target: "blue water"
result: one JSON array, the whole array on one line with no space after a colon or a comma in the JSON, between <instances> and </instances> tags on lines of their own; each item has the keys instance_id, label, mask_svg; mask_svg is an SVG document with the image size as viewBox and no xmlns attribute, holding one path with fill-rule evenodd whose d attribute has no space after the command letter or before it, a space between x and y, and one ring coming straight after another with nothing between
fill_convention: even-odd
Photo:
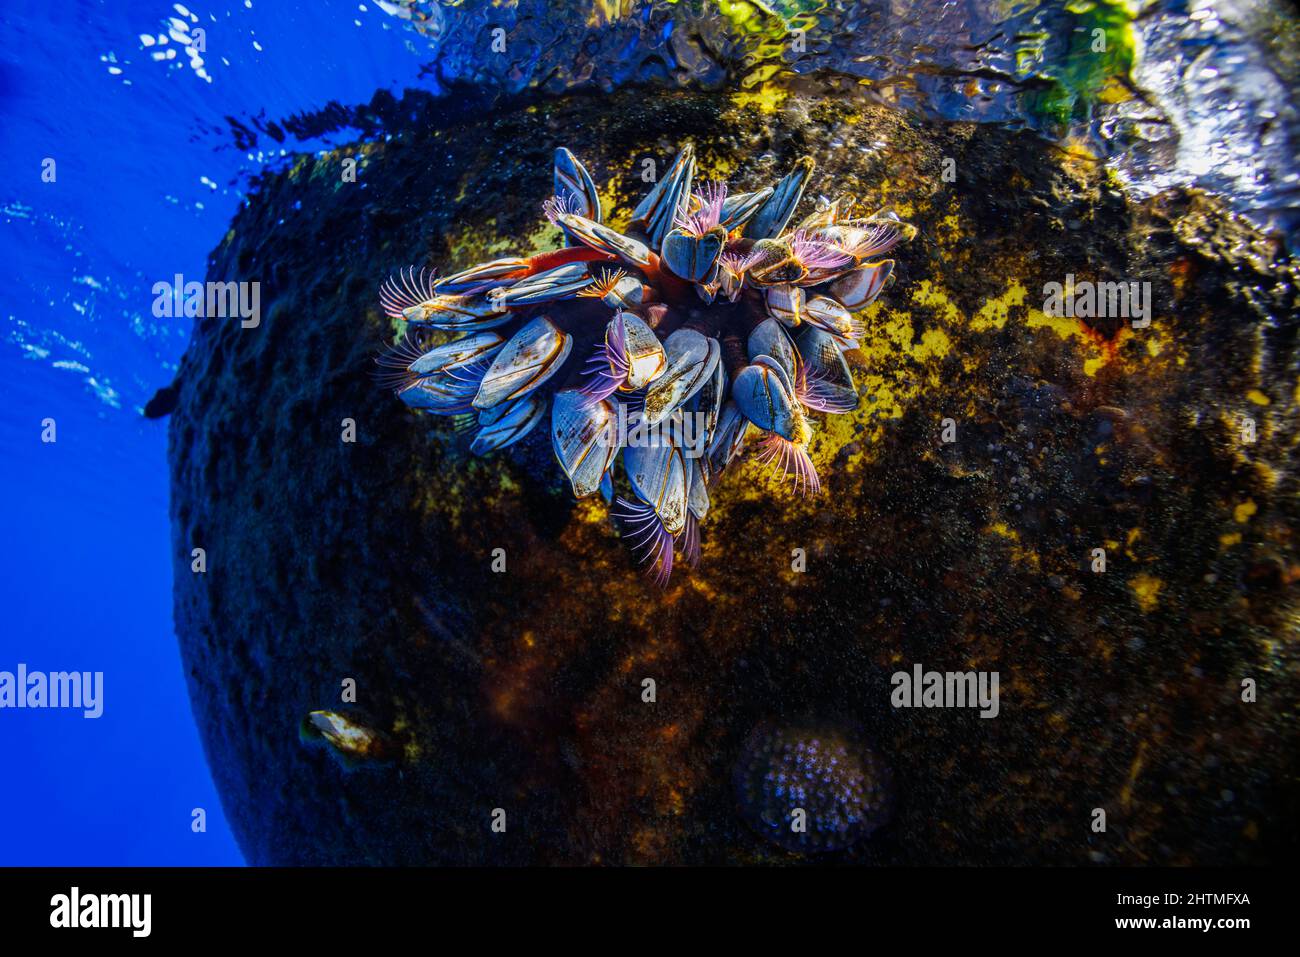
<instances>
[{"instance_id":1,"label":"blue water","mask_svg":"<svg viewBox=\"0 0 1300 957\"><path fill-rule=\"evenodd\" d=\"M266 0L175 7L160 0L31 4L4 0L0 14L0 321L0 445L4 454L0 482L0 581L7 613L0 628L0 671L102 671L103 717L87 720L80 711L0 709L0 864L237 864L243 861L220 809L189 705L171 615L172 568L167 506L166 421L146 421L139 413L156 388L169 382L190 335L190 319L154 319L151 286L179 274L198 280L254 175L286 154L352 139L347 129L308 143L258 134L256 146L237 147L227 116L247 127L321 109L333 100L346 105L368 102L377 89L431 88L419 75L430 48L372 3ZM173 17L207 32L199 66L169 34ZM190 828L194 808L206 810L206 832ZM41 441L45 419L54 419L56 442ZM46 159L53 159L54 182L43 182Z\"/></svg>"}]
</instances>

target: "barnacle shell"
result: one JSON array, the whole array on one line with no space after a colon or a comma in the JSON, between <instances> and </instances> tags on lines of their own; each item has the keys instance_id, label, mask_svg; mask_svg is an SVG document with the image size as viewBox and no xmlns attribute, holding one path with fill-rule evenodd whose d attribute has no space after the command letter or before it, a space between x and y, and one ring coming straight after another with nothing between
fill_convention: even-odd
<instances>
[{"instance_id":1,"label":"barnacle shell","mask_svg":"<svg viewBox=\"0 0 1300 957\"><path fill-rule=\"evenodd\" d=\"M723 204L719 225L729 232L738 229L747 223L767 201L774 191L771 187L765 187L757 191L729 195Z\"/></svg>"},{"instance_id":2,"label":"barnacle shell","mask_svg":"<svg viewBox=\"0 0 1300 957\"><path fill-rule=\"evenodd\" d=\"M830 296L841 303L849 312L857 312L867 307L877 298L892 274L894 260L884 260L866 264L855 269L833 282L829 287Z\"/></svg>"},{"instance_id":3,"label":"barnacle shell","mask_svg":"<svg viewBox=\"0 0 1300 957\"><path fill-rule=\"evenodd\" d=\"M727 231L719 225L700 238L679 229L673 229L664 238L662 256L664 263L675 275L696 283L708 283L716 270L718 259L727 240Z\"/></svg>"},{"instance_id":4,"label":"barnacle shell","mask_svg":"<svg viewBox=\"0 0 1300 957\"><path fill-rule=\"evenodd\" d=\"M440 372L433 375L425 376L398 391L398 395L404 403L411 407L449 415L467 411L478 388L477 380L472 378L459 378L447 372Z\"/></svg>"},{"instance_id":5,"label":"barnacle shell","mask_svg":"<svg viewBox=\"0 0 1300 957\"><path fill-rule=\"evenodd\" d=\"M551 426L552 442L556 457L569 478L575 497L582 498L598 490L619 450L615 435L616 417L614 406L608 399L593 403L576 390L561 390L553 399Z\"/></svg>"},{"instance_id":6,"label":"barnacle shell","mask_svg":"<svg viewBox=\"0 0 1300 957\"><path fill-rule=\"evenodd\" d=\"M623 312L610 322L623 322L623 341L629 362L629 369L626 380L626 387L633 390L643 388L663 373L667 363L666 353L658 338L645 322L633 313Z\"/></svg>"},{"instance_id":7,"label":"barnacle shell","mask_svg":"<svg viewBox=\"0 0 1300 957\"><path fill-rule=\"evenodd\" d=\"M368 725L367 720L355 715L326 710L317 710L309 713L303 720L299 729L299 738L305 742L325 745L341 766L348 770L354 770L371 763L388 761L396 756L397 748L389 736Z\"/></svg>"},{"instance_id":8,"label":"barnacle shell","mask_svg":"<svg viewBox=\"0 0 1300 957\"><path fill-rule=\"evenodd\" d=\"M656 444L630 445L624 452L624 461L629 481L638 498L652 506L667 532L675 535L682 531L686 521L688 477L687 462L680 448L665 436Z\"/></svg>"},{"instance_id":9,"label":"barnacle shell","mask_svg":"<svg viewBox=\"0 0 1300 957\"><path fill-rule=\"evenodd\" d=\"M601 221L601 206L598 192L594 183L585 167L568 149L561 147L556 150L554 165L554 190L557 197L567 198L573 211L586 218L597 222Z\"/></svg>"},{"instance_id":10,"label":"barnacle shell","mask_svg":"<svg viewBox=\"0 0 1300 957\"><path fill-rule=\"evenodd\" d=\"M510 278L516 277L529 267L527 260L518 258L505 258L471 267L435 283L434 290L441 295L470 295L484 292L496 287L509 284Z\"/></svg>"},{"instance_id":11,"label":"barnacle shell","mask_svg":"<svg viewBox=\"0 0 1300 957\"><path fill-rule=\"evenodd\" d=\"M716 426L712 433L707 451L707 457L711 472L715 474L722 472L742 449L744 445L749 423L733 400L728 400L723 406Z\"/></svg>"},{"instance_id":12,"label":"barnacle shell","mask_svg":"<svg viewBox=\"0 0 1300 957\"><path fill-rule=\"evenodd\" d=\"M678 154L669 169L650 192L635 209L632 216L632 226L641 226L649 237L653 246L659 247L679 211L683 209L690 194L695 168L694 148L688 143Z\"/></svg>"},{"instance_id":13,"label":"barnacle shell","mask_svg":"<svg viewBox=\"0 0 1300 957\"><path fill-rule=\"evenodd\" d=\"M791 386L774 360L761 355L754 363L743 368L737 375L733 384L733 393L738 407L747 419L762 429L774 432L793 442L797 433L798 416Z\"/></svg>"},{"instance_id":14,"label":"barnacle shell","mask_svg":"<svg viewBox=\"0 0 1300 957\"><path fill-rule=\"evenodd\" d=\"M473 402L475 409L487 409L507 399L516 399L537 388L558 371L572 347L572 337L562 331L546 316L540 316L527 324L502 348L485 374Z\"/></svg>"},{"instance_id":15,"label":"barnacle shell","mask_svg":"<svg viewBox=\"0 0 1300 957\"><path fill-rule=\"evenodd\" d=\"M698 391L712 374L720 358L720 349L717 340L690 329L679 329L668 337L664 344L667 361L667 368L652 384L645 398L644 414L646 423L652 425L660 423Z\"/></svg>"},{"instance_id":16,"label":"barnacle shell","mask_svg":"<svg viewBox=\"0 0 1300 957\"><path fill-rule=\"evenodd\" d=\"M497 407L490 411L503 410L500 414L492 416L487 422L480 414L480 429L471 445L471 453L481 456L515 443L527 435L545 416L546 402L535 396L528 396L514 402Z\"/></svg>"},{"instance_id":17,"label":"barnacle shell","mask_svg":"<svg viewBox=\"0 0 1300 957\"><path fill-rule=\"evenodd\" d=\"M798 348L804 364L804 380L799 385L799 398L806 406L822 411L843 413L858 407L859 396L847 361L836 337L813 325L807 325L798 338Z\"/></svg>"},{"instance_id":18,"label":"barnacle shell","mask_svg":"<svg viewBox=\"0 0 1300 957\"><path fill-rule=\"evenodd\" d=\"M853 338L856 327L848 310L838 302L826 296L816 296L807 300L800 316L806 322L819 327L835 335L845 338Z\"/></svg>"},{"instance_id":19,"label":"barnacle shell","mask_svg":"<svg viewBox=\"0 0 1300 957\"><path fill-rule=\"evenodd\" d=\"M406 308L402 313L404 320L415 326L421 325L439 329L462 331L493 328L509 322L513 319L503 305L488 295L438 295L420 304Z\"/></svg>"},{"instance_id":20,"label":"barnacle shell","mask_svg":"<svg viewBox=\"0 0 1300 957\"><path fill-rule=\"evenodd\" d=\"M410 364L409 371L419 377L465 366L476 361L482 361L495 354L505 342L504 338L495 332L486 331L474 333L430 349Z\"/></svg>"},{"instance_id":21,"label":"barnacle shell","mask_svg":"<svg viewBox=\"0 0 1300 957\"><path fill-rule=\"evenodd\" d=\"M582 290L592 285L595 281L585 263L578 262L562 265L521 280L508 287L500 287L487 294L501 309L547 303L574 297Z\"/></svg>"},{"instance_id":22,"label":"barnacle shell","mask_svg":"<svg viewBox=\"0 0 1300 957\"><path fill-rule=\"evenodd\" d=\"M772 194L745 227L745 236L757 239L773 237L781 234L792 215L802 195L815 164L813 158L805 156L798 160L791 171L776 185Z\"/></svg>"},{"instance_id":23,"label":"barnacle shell","mask_svg":"<svg viewBox=\"0 0 1300 957\"><path fill-rule=\"evenodd\" d=\"M777 285L767 289L765 295L768 314L787 325L793 326L802 321L806 297L803 287L789 285Z\"/></svg>"},{"instance_id":24,"label":"barnacle shell","mask_svg":"<svg viewBox=\"0 0 1300 957\"><path fill-rule=\"evenodd\" d=\"M786 374L790 382L794 379L798 362L794 342L779 321L770 317L757 325L751 333L747 342L747 353L752 363L758 356L768 356L776 360Z\"/></svg>"},{"instance_id":25,"label":"barnacle shell","mask_svg":"<svg viewBox=\"0 0 1300 957\"><path fill-rule=\"evenodd\" d=\"M613 255L634 266L644 267L650 264L650 250L642 243L628 237L602 224L574 214L558 214L555 220L575 238L584 244L599 251Z\"/></svg>"}]
</instances>

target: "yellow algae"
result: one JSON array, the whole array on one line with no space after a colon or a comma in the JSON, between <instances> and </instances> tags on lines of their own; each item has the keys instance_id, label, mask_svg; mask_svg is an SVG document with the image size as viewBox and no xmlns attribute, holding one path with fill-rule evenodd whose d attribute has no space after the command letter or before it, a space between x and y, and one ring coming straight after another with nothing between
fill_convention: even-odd
<instances>
[{"instance_id":1,"label":"yellow algae","mask_svg":"<svg viewBox=\"0 0 1300 957\"><path fill-rule=\"evenodd\" d=\"M1074 338L1081 339L1088 353L1083 362L1083 372L1091 378L1110 361L1111 355L1093 339L1087 335L1085 326L1079 319L1063 316L1054 316L1032 307L1027 310L1026 324L1030 329L1043 328L1051 329L1062 341ZM1117 336L1117 343L1122 342L1128 331L1124 326Z\"/></svg>"},{"instance_id":2,"label":"yellow algae","mask_svg":"<svg viewBox=\"0 0 1300 957\"><path fill-rule=\"evenodd\" d=\"M879 205L892 207L899 216L905 219L910 219L915 211L912 202L907 198L911 192L911 184L906 182L898 182L885 177L877 184L874 194Z\"/></svg>"},{"instance_id":3,"label":"yellow algae","mask_svg":"<svg viewBox=\"0 0 1300 957\"><path fill-rule=\"evenodd\" d=\"M1158 578L1144 574L1140 574L1132 578L1128 583L1142 611L1148 613L1154 610L1158 604L1158 595L1164 583Z\"/></svg>"},{"instance_id":4,"label":"yellow algae","mask_svg":"<svg viewBox=\"0 0 1300 957\"><path fill-rule=\"evenodd\" d=\"M783 72L789 72L783 63L772 62L763 65L754 70L742 81L742 85L748 89L764 87L772 78Z\"/></svg>"},{"instance_id":5,"label":"yellow algae","mask_svg":"<svg viewBox=\"0 0 1300 957\"><path fill-rule=\"evenodd\" d=\"M1135 756L1130 768L1128 777L1120 792L1120 804L1127 809L1131 801L1133 787L1142 770L1144 763L1144 758L1147 746L1145 741L1139 743L1139 745Z\"/></svg>"},{"instance_id":6,"label":"yellow algae","mask_svg":"<svg viewBox=\"0 0 1300 957\"><path fill-rule=\"evenodd\" d=\"M869 375L863 380L865 387L862 391L872 398L864 407L865 411L872 414L882 414L891 419L901 418L904 412L901 400L913 398L919 391L919 387L905 388L903 394L895 393L894 384L885 380L881 375Z\"/></svg>"},{"instance_id":7,"label":"yellow algae","mask_svg":"<svg viewBox=\"0 0 1300 957\"><path fill-rule=\"evenodd\" d=\"M553 248L555 241L555 228L544 219L539 218L538 226L532 231L524 234L521 239L518 235L502 235L495 218L491 218L477 228L468 228L447 234L446 239L453 262L469 264L507 256L528 257Z\"/></svg>"},{"instance_id":8,"label":"yellow algae","mask_svg":"<svg viewBox=\"0 0 1300 957\"><path fill-rule=\"evenodd\" d=\"M954 247L963 234L959 215L954 212L946 215L939 220L935 230L935 234L941 245Z\"/></svg>"},{"instance_id":9,"label":"yellow algae","mask_svg":"<svg viewBox=\"0 0 1300 957\"><path fill-rule=\"evenodd\" d=\"M1062 161L1061 169L1082 185L1086 185L1094 174L1099 160L1090 143L1080 135L1073 135L1067 139L1064 150L1061 155Z\"/></svg>"},{"instance_id":10,"label":"yellow algae","mask_svg":"<svg viewBox=\"0 0 1300 957\"><path fill-rule=\"evenodd\" d=\"M724 181L730 178L739 167L739 162L734 154L720 154L716 156L710 156L707 163L701 163L701 171L709 174L698 179L709 179Z\"/></svg>"},{"instance_id":11,"label":"yellow algae","mask_svg":"<svg viewBox=\"0 0 1300 957\"><path fill-rule=\"evenodd\" d=\"M1050 315L1038 309L1030 308L1027 314L1026 323L1029 328L1047 328L1054 332L1060 338L1065 340L1082 334L1082 327L1079 320L1071 317Z\"/></svg>"},{"instance_id":12,"label":"yellow algae","mask_svg":"<svg viewBox=\"0 0 1300 957\"><path fill-rule=\"evenodd\" d=\"M1170 324L1154 324L1146 329L1140 331L1140 335L1143 340L1146 355L1151 358L1156 358L1168 352L1175 355L1178 364L1182 365L1185 360L1181 355L1176 355L1179 352L1179 343L1171 333ZM1127 327L1123 327L1120 334L1120 341L1130 335L1139 335Z\"/></svg>"},{"instance_id":13,"label":"yellow algae","mask_svg":"<svg viewBox=\"0 0 1300 957\"><path fill-rule=\"evenodd\" d=\"M984 331L1003 328L1008 320L1011 307L1023 305L1027 289L1018 281L1013 280L1002 295L988 300L977 312L970 322L971 328L976 331Z\"/></svg>"},{"instance_id":14,"label":"yellow algae","mask_svg":"<svg viewBox=\"0 0 1300 957\"><path fill-rule=\"evenodd\" d=\"M1279 482L1281 477L1278 471L1267 463L1261 462L1254 462L1254 471L1264 485L1270 490L1276 488Z\"/></svg>"},{"instance_id":15,"label":"yellow algae","mask_svg":"<svg viewBox=\"0 0 1300 957\"><path fill-rule=\"evenodd\" d=\"M1238 532L1234 533L1224 534L1219 537L1220 545L1225 548L1239 544L1243 537L1241 533Z\"/></svg>"},{"instance_id":16,"label":"yellow algae","mask_svg":"<svg viewBox=\"0 0 1300 957\"><path fill-rule=\"evenodd\" d=\"M738 91L732 95L732 104L741 109L751 108L766 116L776 113L784 103L789 95L788 91L774 85L766 85L751 91Z\"/></svg>"},{"instance_id":17,"label":"yellow algae","mask_svg":"<svg viewBox=\"0 0 1300 957\"><path fill-rule=\"evenodd\" d=\"M1117 77L1110 77L1098 94L1098 98L1102 103L1113 104L1126 102L1131 99L1131 95L1126 87L1121 83Z\"/></svg>"},{"instance_id":18,"label":"yellow algae","mask_svg":"<svg viewBox=\"0 0 1300 957\"><path fill-rule=\"evenodd\" d=\"M611 212L622 209L628 205L628 195L620 187L625 177L620 176L610 176L603 186L597 186L597 192L601 205L605 221L613 223ZM635 181L639 183L641 177L635 176Z\"/></svg>"},{"instance_id":19,"label":"yellow algae","mask_svg":"<svg viewBox=\"0 0 1300 957\"><path fill-rule=\"evenodd\" d=\"M944 329L924 329L918 339L911 315L906 311L888 308L877 302L864 311L866 331L859 340L859 349L847 354L864 399L855 414L832 416L819 426L812 453L815 461L830 462L844 445L862 438L873 444L883 437L882 420L902 418L906 404L917 397L925 387L938 388L943 384L937 363L952 352L955 343ZM953 323L961 314L941 289L923 281L921 290L912 297L919 305L938 308L941 318ZM863 450L859 450L838 465L851 471L864 460ZM920 380L904 359L929 368L926 377Z\"/></svg>"},{"instance_id":20,"label":"yellow algae","mask_svg":"<svg viewBox=\"0 0 1300 957\"><path fill-rule=\"evenodd\" d=\"M1013 563L1027 565L1036 572L1040 569L1041 561L1039 556L1034 550L1020 547L1012 547L1010 556Z\"/></svg>"},{"instance_id":21,"label":"yellow algae","mask_svg":"<svg viewBox=\"0 0 1300 957\"><path fill-rule=\"evenodd\" d=\"M581 523L603 526L608 516L607 509L593 497L589 497L578 500L573 510L573 516L575 520Z\"/></svg>"},{"instance_id":22,"label":"yellow algae","mask_svg":"<svg viewBox=\"0 0 1300 957\"><path fill-rule=\"evenodd\" d=\"M769 466L762 463L755 457L749 456L738 460L739 468L735 472L735 478L730 484L730 495L734 501L756 501L769 500L788 492L789 480ZM788 504L793 507L798 504L798 499L790 499ZM736 467L732 465L727 471L731 471Z\"/></svg>"},{"instance_id":23,"label":"yellow algae","mask_svg":"<svg viewBox=\"0 0 1300 957\"><path fill-rule=\"evenodd\" d=\"M952 344L948 336L940 329L929 329L922 333L920 341L911 351L913 358L923 362L931 358L942 358L947 355L951 348Z\"/></svg>"},{"instance_id":24,"label":"yellow algae","mask_svg":"<svg viewBox=\"0 0 1300 957\"><path fill-rule=\"evenodd\" d=\"M689 580L689 585L695 593L700 595L710 602L720 600L721 597L715 587L709 583L707 579L701 576L692 576ZM706 540L704 546L704 554L707 558L709 552L708 541Z\"/></svg>"},{"instance_id":25,"label":"yellow algae","mask_svg":"<svg viewBox=\"0 0 1300 957\"><path fill-rule=\"evenodd\" d=\"M630 10L632 5L630 0L593 0L587 19L587 26L595 28L614 23L623 19Z\"/></svg>"},{"instance_id":26,"label":"yellow algae","mask_svg":"<svg viewBox=\"0 0 1300 957\"><path fill-rule=\"evenodd\" d=\"M1110 360L1110 354L1086 333L1086 328L1078 319L1062 316L1053 316L1031 307L1026 310L1025 323L1029 329L1048 328L1062 340L1081 339L1086 353L1083 359L1083 372L1093 378ZM967 321L968 327L977 333L1005 328L1013 308L1025 305L1027 289L1019 280L1012 280L1002 294L986 301ZM930 280L921 280L911 293L912 303L931 309L949 323L955 324L963 319L962 313L943 288ZM1158 355L1163 346L1153 338L1146 347L1151 355ZM929 351L923 348L917 360L928 357ZM972 371L978 365L966 360L968 371ZM1121 343L1128 330L1121 330L1118 338ZM948 350L944 349L935 353L942 357Z\"/></svg>"},{"instance_id":27,"label":"yellow algae","mask_svg":"<svg viewBox=\"0 0 1300 957\"><path fill-rule=\"evenodd\" d=\"M918 305L933 309L949 322L956 323L961 317L961 313L957 306L952 303L945 290L928 280L921 280L912 292L912 301Z\"/></svg>"},{"instance_id":28,"label":"yellow algae","mask_svg":"<svg viewBox=\"0 0 1300 957\"><path fill-rule=\"evenodd\" d=\"M1257 507L1252 498L1234 507L1234 520L1240 524L1246 523L1257 511Z\"/></svg>"},{"instance_id":29,"label":"yellow algae","mask_svg":"<svg viewBox=\"0 0 1300 957\"><path fill-rule=\"evenodd\" d=\"M987 526L984 531L1004 539L1012 543L1009 556L1013 563L1027 565L1036 571L1040 568L1041 562L1039 555L1034 550L1019 546L1020 538L1019 533L1004 522L998 521Z\"/></svg>"},{"instance_id":30,"label":"yellow algae","mask_svg":"<svg viewBox=\"0 0 1300 957\"><path fill-rule=\"evenodd\" d=\"M1258 389L1251 389L1247 394L1247 399L1254 404L1261 406L1266 406L1270 404L1270 398Z\"/></svg>"},{"instance_id":31,"label":"yellow algae","mask_svg":"<svg viewBox=\"0 0 1300 957\"><path fill-rule=\"evenodd\" d=\"M817 421L809 452L820 474L832 466L852 471L864 461L863 449L848 455L841 462L836 459L845 447L859 437L860 426L856 417L848 415L829 415ZM872 443L878 439L878 435L867 436Z\"/></svg>"}]
</instances>

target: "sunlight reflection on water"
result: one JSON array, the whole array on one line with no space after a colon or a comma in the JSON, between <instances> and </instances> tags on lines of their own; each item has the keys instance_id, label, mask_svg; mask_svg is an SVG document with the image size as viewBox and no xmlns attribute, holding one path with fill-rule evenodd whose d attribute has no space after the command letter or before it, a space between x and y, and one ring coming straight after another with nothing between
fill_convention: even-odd
<instances>
[{"instance_id":1,"label":"sunlight reflection on water","mask_svg":"<svg viewBox=\"0 0 1300 957\"><path fill-rule=\"evenodd\" d=\"M813 74L851 78L858 95L932 117L1027 126L1060 140L1083 137L1112 162L1123 181L1143 196L1174 185L1196 185L1220 192L1262 224L1294 229L1300 207L1300 137L1291 80L1299 67L1294 19L1261 0L1050 0L866 0L862 2L705 0L555 0L547 3L407 0L381 5L427 42L435 54L430 67L439 79L514 92L530 88L555 92L578 88L611 88L633 82L711 87L740 86Z\"/></svg>"}]
</instances>

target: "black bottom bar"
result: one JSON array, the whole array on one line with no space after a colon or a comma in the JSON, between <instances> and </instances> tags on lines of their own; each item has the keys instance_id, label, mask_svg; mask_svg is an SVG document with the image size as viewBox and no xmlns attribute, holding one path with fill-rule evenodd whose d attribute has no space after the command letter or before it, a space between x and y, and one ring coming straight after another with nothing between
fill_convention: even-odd
<instances>
[{"instance_id":1,"label":"black bottom bar","mask_svg":"<svg viewBox=\"0 0 1300 957\"><path fill-rule=\"evenodd\" d=\"M1195 938L1231 945L1285 932L1288 874L1272 869L706 869L399 870L395 869L0 869L0 933L5 941L76 936L83 945L111 939L203 943L287 940L333 944L352 938L372 944L413 938L448 943L447 933L485 934L484 943L516 937L525 943L592 938L623 926L627 941L642 937L681 942L678 933L703 925L724 930L731 940L771 941L790 933L810 944L826 935L849 934L869 945L870 934L893 925L926 942L950 938L976 943L1013 937L1048 942L1103 938L1180 942ZM115 922L115 927L70 926Z\"/></svg>"}]
</instances>

